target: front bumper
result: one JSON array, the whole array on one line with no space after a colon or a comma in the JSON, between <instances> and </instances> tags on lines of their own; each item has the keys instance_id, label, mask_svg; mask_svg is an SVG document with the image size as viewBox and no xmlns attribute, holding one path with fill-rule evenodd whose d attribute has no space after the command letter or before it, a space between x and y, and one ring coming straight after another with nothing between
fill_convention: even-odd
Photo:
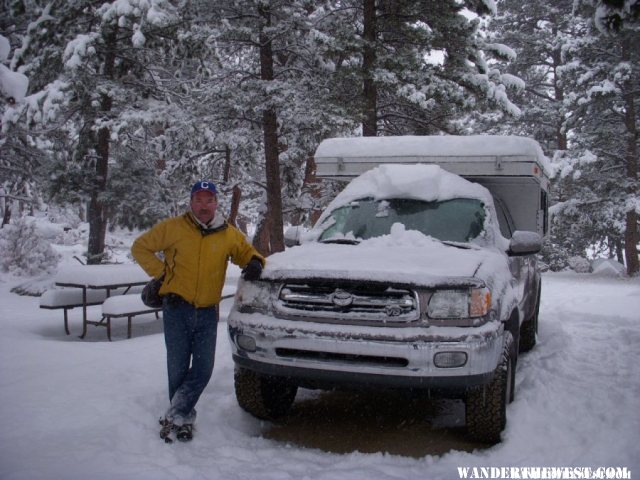
<instances>
[{"instance_id":1,"label":"front bumper","mask_svg":"<svg viewBox=\"0 0 640 480\"><path fill-rule=\"evenodd\" d=\"M453 391L461 391L490 382L503 350L504 330L502 322L492 321L478 327L364 327L279 319L260 314L242 314L234 308L229 315L229 332L234 360L237 365L263 374L287 377L306 388L331 388L339 386L379 386L420 388ZM441 366L441 359L450 357L458 359L454 366Z\"/></svg>"}]
</instances>

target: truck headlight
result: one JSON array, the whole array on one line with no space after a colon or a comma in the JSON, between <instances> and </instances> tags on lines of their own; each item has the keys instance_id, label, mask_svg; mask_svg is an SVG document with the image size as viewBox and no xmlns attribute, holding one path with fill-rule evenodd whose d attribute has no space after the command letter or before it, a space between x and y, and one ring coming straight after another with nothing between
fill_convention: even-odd
<instances>
[{"instance_id":1,"label":"truck headlight","mask_svg":"<svg viewBox=\"0 0 640 480\"><path fill-rule=\"evenodd\" d=\"M239 311L243 313L267 313L271 308L275 285L271 282L259 281L246 282L240 279L235 297L235 302Z\"/></svg>"},{"instance_id":2,"label":"truck headlight","mask_svg":"<svg viewBox=\"0 0 640 480\"><path fill-rule=\"evenodd\" d=\"M486 315L489 311L491 306L491 292L486 288L467 288L464 289L437 290L432 294L428 304L427 313L430 318L444 319L479 317Z\"/></svg>"}]
</instances>

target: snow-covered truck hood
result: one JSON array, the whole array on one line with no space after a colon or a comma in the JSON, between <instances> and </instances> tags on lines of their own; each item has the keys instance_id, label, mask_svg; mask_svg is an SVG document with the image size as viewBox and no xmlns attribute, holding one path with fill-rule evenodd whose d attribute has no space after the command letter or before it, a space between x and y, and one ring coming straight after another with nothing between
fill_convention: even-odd
<instances>
[{"instance_id":1,"label":"snow-covered truck hood","mask_svg":"<svg viewBox=\"0 0 640 480\"><path fill-rule=\"evenodd\" d=\"M415 231L406 231L399 227L389 235L370 239L354 245L309 242L269 257L262 278L274 280L293 279L332 279L366 281L378 281L425 286L465 284L472 278L493 284L499 279L508 280L509 270L506 256L496 250L471 246L464 248L448 245Z\"/></svg>"}]
</instances>

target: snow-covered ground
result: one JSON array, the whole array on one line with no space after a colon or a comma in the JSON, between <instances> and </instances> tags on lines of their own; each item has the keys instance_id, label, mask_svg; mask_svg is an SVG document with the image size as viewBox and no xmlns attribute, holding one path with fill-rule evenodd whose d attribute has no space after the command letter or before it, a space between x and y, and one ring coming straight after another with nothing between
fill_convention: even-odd
<instances>
[{"instance_id":1,"label":"snow-covered ground","mask_svg":"<svg viewBox=\"0 0 640 480\"><path fill-rule=\"evenodd\" d=\"M39 310L37 298L10 294L10 288L23 280L5 275L0 280L0 480L149 479L361 479L458 478L457 467L504 466L553 467L628 467L635 479L640 473L640 280L569 273L544 274L539 343L533 351L519 358L516 400L508 408L509 421L502 443L490 448L465 451L453 449L444 454L413 457L390 454L382 447L375 453L352 451L340 454L271 439L270 424L252 418L238 407L233 392L233 365L224 322L220 323L215 372L199 403L198 429L193 443L165 445L158 436L158 418L166 406L166 379L163 340L160 323L151 316L134 320L132 339L126 340L126 321L114 320L113 342L108 343L104 329L91 327L86 340L80 340L81 323L80 310L70 312L72 336L64 335L61 311ZM225 300L221 308L223 320L231 305ZM424 437L406 437L400 442L424 441Z\"/></svg>"}]
</instances>

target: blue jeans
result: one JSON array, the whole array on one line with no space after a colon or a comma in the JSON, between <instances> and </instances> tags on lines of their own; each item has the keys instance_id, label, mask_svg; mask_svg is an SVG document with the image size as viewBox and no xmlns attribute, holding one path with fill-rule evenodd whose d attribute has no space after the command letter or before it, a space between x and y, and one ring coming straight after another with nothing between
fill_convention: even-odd
<instances>
[{"instance_id":1,"label":"blue jeans","mask_svg":"<svg viewBox=\"0 0 640 480\"><path fill-rule=\"evenodd\" d=\"M163 319L165 340L167 355L167 364L170 405L165 416L179 426L185 423L194 423L196 415L195 405L210 379L213 371L216 345L218 318L217 307L197 308L185 302L170 303L165 298L163 308Z\"/></svg>"}]
</instances>

